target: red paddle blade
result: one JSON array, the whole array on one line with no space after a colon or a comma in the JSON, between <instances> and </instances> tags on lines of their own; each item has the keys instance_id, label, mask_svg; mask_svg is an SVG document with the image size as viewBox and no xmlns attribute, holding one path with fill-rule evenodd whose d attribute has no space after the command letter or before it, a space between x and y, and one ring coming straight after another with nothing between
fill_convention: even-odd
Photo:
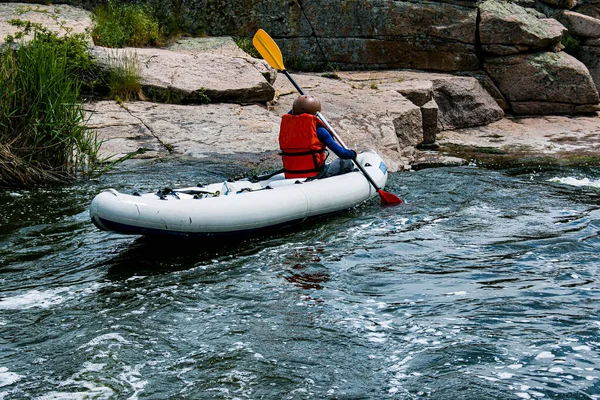
<instances>
[{"instance_id":1,"label":"red paddle blade","mask_svg":"<svg viewBox=\"0 0 600 400\"><path fill-rule=\"evenodd\" d=\"M397 196L391 193L383 191L384 190L379 189L378 192L380 196L382 206L383 205L398 205L404 202Z\"/></svg>"}]
</instances>

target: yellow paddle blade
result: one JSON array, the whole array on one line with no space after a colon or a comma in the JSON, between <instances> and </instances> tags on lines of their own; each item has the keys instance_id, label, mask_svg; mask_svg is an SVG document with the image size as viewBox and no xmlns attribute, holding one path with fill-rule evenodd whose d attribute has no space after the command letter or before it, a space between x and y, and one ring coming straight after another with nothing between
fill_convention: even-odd
<instances>
[{"instance_id":1,"label":"yellow paddle blade","mask_svg":"<svg viewBox=\"0 0 600 400\"><path fill-rule=\"evenodd\" d=\"M269 65L277 70L281 71L285 70L285 69L281 52L279 48L272 38L262 29L259 29L254 36L252 42L254 46L260 54Z\"/></svg>"}]
</instances>

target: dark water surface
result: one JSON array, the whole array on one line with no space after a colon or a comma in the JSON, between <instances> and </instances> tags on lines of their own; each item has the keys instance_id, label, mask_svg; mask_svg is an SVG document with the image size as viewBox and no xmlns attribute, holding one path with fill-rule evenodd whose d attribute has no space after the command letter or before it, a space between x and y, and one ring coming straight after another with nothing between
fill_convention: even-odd
<instances>
[{"instance_id":1,"label":"dark water surface","mask_svg":"<svg viewBox=\"0 0 600 400\"><path fill-rule=\"evenodd\" d=\"M392 175L385 189L407 200L408 205L383 209L376 200L345 213L271 237L225 243L151 241L98 231L89 221L87 208L94 195L108 186L126 191L145 190L219 180L235 172L230 166L152 163L127 165L97 180L49 189L0 192L0 399L422 399L600 399L600 170L492 171L470 167L433 169Z\"/></svg>"}]
</instances>

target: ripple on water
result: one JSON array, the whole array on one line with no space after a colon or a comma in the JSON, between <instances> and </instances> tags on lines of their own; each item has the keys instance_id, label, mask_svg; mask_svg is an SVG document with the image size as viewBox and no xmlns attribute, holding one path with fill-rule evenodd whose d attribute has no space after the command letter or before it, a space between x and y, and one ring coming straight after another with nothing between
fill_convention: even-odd
<instances>
[{"instance_id":1,"label":"ripple on water","mask_svg":"<svg viewBox=\"0 0 600 400\"><path fill-rule=\"evenodd\" d=\"M0 283L0 320L1 336L0 398L258 398L487 399L598 398L600 331L598 288L600 214L597 188L548 182L549 176L508 174L471 168L442 169L392 175L387 189L408 201L402 207L382 208L376 201L284 234L251 240L212 244L155 242L99 232L87 220L86 208L94 194L104 187L169 187L172 183L200 180L197 165L170 166L152 163L139 170L116 173L91 182L56 189L0 194L6 212L0 216Z\"/></svg>"}]
</instances>

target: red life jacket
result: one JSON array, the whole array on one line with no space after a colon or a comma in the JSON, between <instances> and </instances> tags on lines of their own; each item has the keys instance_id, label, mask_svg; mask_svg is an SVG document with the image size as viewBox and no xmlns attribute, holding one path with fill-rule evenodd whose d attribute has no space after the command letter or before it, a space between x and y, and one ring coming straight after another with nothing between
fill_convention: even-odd
<instances>
[{"instance_id":1,"label":"red life jacket","mask_svg":"<svg viewBox=\"0 0 600 400\"><path fill-rule=\"evenodd\" d=\"M282 157L284 171L286 179L301 178L316 176L321 169L327 157L325 150L326 146L317 138L317 127L324 126L316 116L309 114L294 115L286 114L282 118L280 128L279 141Z\"/></svg>"}]
</instances>

